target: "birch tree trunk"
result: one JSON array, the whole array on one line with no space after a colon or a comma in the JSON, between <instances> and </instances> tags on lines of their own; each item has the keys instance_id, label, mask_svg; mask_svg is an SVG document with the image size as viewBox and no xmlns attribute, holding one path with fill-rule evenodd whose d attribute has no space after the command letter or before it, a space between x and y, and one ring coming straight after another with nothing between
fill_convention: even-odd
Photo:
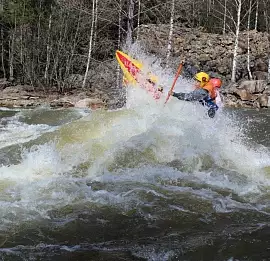
<instances>
[{"instance_id":1,"label":"birch tree trunk","mask_svg":"<svg viewBox=\"0 0 270 261\"><path fill-rule=\"evenodd\" d=\"M252 7L252 0L250 0L249 3L248 20L247 28L248 32L247 37L248 37L247 42L247 68L249 76L250 81L251 80L253 79L252 74L250 68L250 22Z\"/></svg>"},{"instance_id":2,"label":"birch tree trunk","mask_svg":"<svg viewBox=\"0 0 270 261\"><path fill-rule=\"evenodd\" d=\"M167 52L166 59L166 69L168 66L169 58L171 53L172 45L173 26L174 24L174 14L175 4L175 0L172 0L171 3L171 11L170 24L170 28L168 40Z\"/></svg>"},{"instance_id":3,"label":"birch tree trunk","mask_svg":"<svg viewBox=\"0 0 270 261\"><path fill-rule=\"evenodd\" d=\"M83 82L82 84L82 88L85 88L85 86L89 70L91 58L92 52L93 37L94 33L95 14L95 5L96 0L93 0L92 7L92 17L91 28L89 40L89 45L88 56L86 69Z\"/></svg>"},{"instance_id":4,"label":"birch tree trunk","mask_svg":"<svg viewBox=\"0 0 270 261\"><path fill-rule=\"evenodd\" d=\"M41 74L40 73L40 52L39 48L40 44L40 40L41 24L41 1L43 0L39 0L39 11L37 32L37 39L36 52L37 68L37 75ZM31 71L32 73L33 76L33 66Z\"/></svg>"},{"instance_id":5,"label":"birch tree trunk","mask_svg":"<svg viewBox=\"0 0 270 261\"><path fill-rule=\"evenodd\" d=\"M227 33L226 32L226 23L227 9L227 0L225 0L224 5L224 9L223 24L223 34Z\"/></svg>"},{"instance_id":6,"label":"birch tree trunk","mask_svg":"<svg viewBox=\"0 0 270 261\"><path fill-rule=\"evenodd\" d=\"M50 13L49 19L48 30L47 45L46 49L47 49L46 61L46 65L44 75L45 83L48 84L48 72L50 64L50 59L51 53L50 55L51 49L50 37L51 31L52 15L52 13Z\"/></svg>"},{"instance_id":7,"label":"birch tree trunk","mask_svg":"<svg viewBox=\"0 0 270 261\"><path fill-rule=\"evenodd\" d=\"M81 18L81 14L82 12L80 8L79 15L77 25L75 33L72 47L70 56L67 58L65 74L65 80L67 79L70 73L71 67L72 69L73 58L74 56L77 43L77 39L80 25Z\"/></svg>"},{"instance_id":8,"label":"birch tree trunk","mask_svg":"<svg viewBox=\"0 0 270 261\"><path fill-rule=\"evenodd\" d=\"M23 37L24 33L23 30L23 26L21 26L20 29L20 62L23 66ZM25 10L25 2L24 0L23 14L22 16L24 20Z\"/></svg>"},{"instance_id":9,"label":"birch tree trunk","mask_svg":"<svg viewBox=\"0 0 270 261\"><path fill-rule=\"evenodd\" d=\"M140 24L140 19L141 5L141 0L138 0L138 13L137 28L137 40L139 40L139 36Z\"/></svg>"},{"instance_id":10,"label":"birch tree trunk","mask_svg":"<svg viewBox=\"0 0 270 261\"><path fill-rule=\"evenodd\" d=\"M20 61L22 68L23 73L22 76L22 80L24 81L25 64L24 61L24 54L23 49L24 51L24 45L23 41L24 31L23 26L20 26ZM22 16L24 20L25 14L25 0L23 2L23 14Z\"/></svg>"},{"instance_id":11,"label":"birch tree trunk","mask_svg":"<svg viewBox=\"0 0 270 261\"><path fill-rule=\"evenodd\" d=\"M2 69L4 78L6 78L5 62L4 55L5 51L4 46L4 34L2 26L1 29L1 57Z\"/></svg>"},{"instance_id":12,"label":"birch tree trunk","mask_svg":"<svg viewBox=\"0 0 270 261\"><path fill-rule=\"evenodd\" d=\"M93 48L94 48L96 44L97 36L97 26L98 22L97 24L98 20L98 0L95 0L95 8L94 12L95 12L94 29L94 33Z\"/></svg>"},{"instance_id":13,"label":"birch tree trunk","mask_svg":"<svg viewBox=\"0 0 270 261\"><path fill-rule=\"evenodd\" d=\"M134 27L133 19L134 15L134 0L129 0L128 10L128 14L127 29L127 37L126 41L128 47L129 46L132 44L132 35Z\"/></svg>"},{"instance_id":14,"label":"birch tree trunk","mask_svg":"<svg viewBox=\"0 0 270 261\"><path fill-rule=\"evenodd\" d=\"M242 4L242 0L235 0L236 5L237 9L237 18L236 29L235 40L233 56L232 71L232 75L231 80L232 82L236 82L236 76L237 58L238 50L239 34L240 28L241 14Z\"/></svg>"},{"instance_id":15,"label":"birch tree trunk","mask_svg":"<svg viewBox=\"0 0 270 261\"><path fill-rule=\"evenodd\" d=\"M256 3L256 7L255 22L254 28L257 32L258 22L258 17L259 5L259 1L257 0Z\"/></svg>"},{"instance_id":16,"label":"birch tree trunk","mask_svg":"<svg viewBox=\"0 0 270 261\"><path fill-rule=\"evenodd\" d=\"M13 31L11 39L9 41L9 77L10 81L13 81L14 77L14 69L13 65L14 53L13 54L14 50L14 34L15 34Z\"/></svg>"},{"instance_id":17,"label":"birch tree trunk","mask_svg":"<svg viewBox=\"0 0 270 261\"><path fill-rule=\"evenodd\" d=\"M270 81L270 59L269 57L268 64L268 84Z\"/></svg>"},{"instance_id":18,"label":"birch tree trunk","mask_svg":"<svg viewBox=\"0 0 270 261\"><path fill-rule=\"evenodd\" d=\"M122 16L122 0L119 0L119 4L118 17L118 38L117 47L118 51L120 49L121 41L121 32ZM117 87L119 90L122 86L122 84L121 69L119 63L117 63L117 70L116 72L117 76L116 74L117 80L116 78L117 83Z\"/></svg>"},{"instance_id":19,"label":"birch tree trunk","mask_svg":"<svg viewBox=\"0 0 270 261\"><path fill-rule=\"evenodd\" d=\"M269 34L270 31L268 19L267 10L267 5L266 1L263 1L264 6L263 11L264 9L264 16L265 22L266 30Z\"/></svg>"},{"instance_id":20,"label":"birch tree trunk","mask_svg":"<svg viewBox=\"0 0 270 261\"><path fill-rule=\"evenodd\" d=\"M17 23L16 18L17 20L16 14L16 10L14 13L14 27L11 38L9 41L9 77L10 81L13 81L14 79L14 48L15 37L15 33L17 29Z\"/></svg>"}]
</instances>

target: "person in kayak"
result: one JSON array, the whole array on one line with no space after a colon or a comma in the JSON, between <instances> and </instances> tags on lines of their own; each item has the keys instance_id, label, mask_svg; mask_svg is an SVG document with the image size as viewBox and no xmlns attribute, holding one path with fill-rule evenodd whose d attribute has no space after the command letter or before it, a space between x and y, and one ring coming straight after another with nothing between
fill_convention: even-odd
<instances>
[{"instance_id":1,"label":"person in kayak","mask_svg":"<svg viewBox=\"0 0 270 261\"><path fill-rule=\"evenodd\" d=\"M194 78L196 81L195 88L196 89L191 92L187 93L181 93L183 92L178 93L171 91L168 93L171 95L179 99L179 100L192 101L202 101L210 97L213 101L216 97L216 94L214 85L213 84L210 80L210 76L207 74L203 72L198 72L200 73L195 74Z\"/></svg>"},{"instance_id":2,"label":"person in kayak","mask_svg":"<svg viewBox=\"0 0 270 261\"><path fill-rule=\"evenodd\" d=\"M179 99L179 100L190 101L199 101L202 105L206 106L205 105L209 107L208 113L209 117L213 118L218 107L215 100L217 96L216 89L216 88L220 88L221 84L221 81L219 82L220 79L210 79L210 77L207 73L203 72L198 72L200 73L195 74L194 78L196 81L195 88L196 89L191 92L187 93L181 93L183 92L178 93L171 91L168 93L171 95Z\"/></svg>"}]
</instances>

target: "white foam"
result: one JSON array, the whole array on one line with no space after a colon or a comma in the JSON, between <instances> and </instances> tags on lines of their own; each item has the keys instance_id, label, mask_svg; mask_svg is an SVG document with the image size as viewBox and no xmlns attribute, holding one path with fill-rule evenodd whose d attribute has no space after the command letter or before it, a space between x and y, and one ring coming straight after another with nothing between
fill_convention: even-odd
<instances>
[{"instance_id":1,"label":"white foam","mask_svg":"<svg viewBox=\"0 0 270 261\"><path fill-rule=\"evenodd\" d=\"M7 123L4 125L0 126L0 148L1 148L12 145L27 142L31 140L33 140L40 136L41 134L46 132L55 130L55 127L52 127L45 124L41 124L31 125L18 121L17 116L8 119Z\"/></svg>"},{"instance_id":2,"label":"white foam","mask_svg":"<svg viewBox=\"0 0 270 261\"><path fill-rule=\"evenodd\" d=\"M5 184L1 190L0 197L9 199L0 201L3 219L9 223L8 214L12 212L16 217L18 221L42 215L46 217L49 210L62 207L75 202L90 202L127 208L143 203L136 186L130 189L121 184L136 182L140 185L145 183L164 188L160 183L180 179L187 180L199 185L209 185L209 191L202 189L194 192L192 188L174 185L166 187L170 191L189 191L205 200L211 200L217 207L217 212L241 207L229 198L225 198L214 191L214 187L232 191L240 196L255 193L263 193L260 189L261 185L268 186L269 178L265 177L261 169L266 166L270 166L270 155L268 150L261 146L251 146L242 134L242 126L234 120L233 115L223 111L218 113L214 119L210 119L201 105L177 100L173 96L164 107L165 94L161 102L157 102L143 90L138 88L130 88L126 91L128 95L127 107L117 111L107 112L94 111L88 116L69 125L61 127L54 140L45 144L22 150L22 159L19 164L0 167L0 181ZM4 126L6 133L1 134L2 147L23 142L37 137L42 133L53 129L45 125L27 125L13 121ZM174 78L174 73L166 75L161 67L155 62L155 71L168 90ZM179 77L175 91L192 90L192 83ZM174 160L178 160L189 168L186 172L177 170L167 166ZM95 192L86 182L101 182L104 186ZM237 178L229 178L220 170L228 170L231 174L236 173ZM148 192L158 197L166 197L161 193L148 188ZM203 169L204 157L210 157L209 168ZM151 154L145 165L140 167L140 160L147 157L147 153ZM115 182L113 190L106 190L106 185ZM138 165L128 168L125 164L134 163ZM244 181L236 179L240 177L244 177ZM23 214L24 210L28 210L27 214ZM223 204L218 201L221 197ZM242 206L249 208L248 204ZM80 169L76 169L81 164Z\"/></svg>"}]
</instances>

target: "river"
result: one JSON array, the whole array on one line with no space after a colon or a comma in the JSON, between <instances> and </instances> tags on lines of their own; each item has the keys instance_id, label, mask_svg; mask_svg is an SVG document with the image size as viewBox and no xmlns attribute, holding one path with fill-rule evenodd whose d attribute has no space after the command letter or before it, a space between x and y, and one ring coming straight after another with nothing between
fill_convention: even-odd
<instances>
[{"instance_id":1,"label":"river","mask_svg":"<svg viewBox=\"0 0 270 261\"><path fill-rule=\"evenodd\" d=\"M208 118L201 106L172 99L165 106L145 96L137 89L125 108L113 111L92 111L70 109L54 110L44 107L33 110L0 110L0 254L1 260L91 260L95 261L138 260L164 261L171 260L270 260L270 195L269 191L270 179L270 110L259 111L244 109L220 109L214 119Z\"/></svg>"}]
</instances>

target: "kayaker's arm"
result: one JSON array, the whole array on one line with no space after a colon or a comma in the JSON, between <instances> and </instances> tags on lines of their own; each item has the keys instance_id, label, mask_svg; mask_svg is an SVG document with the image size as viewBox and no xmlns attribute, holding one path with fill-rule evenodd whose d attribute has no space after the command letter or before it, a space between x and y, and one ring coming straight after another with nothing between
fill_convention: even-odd
<instances>
[{"instance_id":1,"label":"kayaker's arm","mask_svg":"<svg viewBox=\"0 0 270 261\"><path fill-rule=\"evenodd\" d=\"M178 93L172 92L172 94L171 95L179 99L180 100L184 100L185 98L185 93Z\"/></svg>"}]
</instances>

